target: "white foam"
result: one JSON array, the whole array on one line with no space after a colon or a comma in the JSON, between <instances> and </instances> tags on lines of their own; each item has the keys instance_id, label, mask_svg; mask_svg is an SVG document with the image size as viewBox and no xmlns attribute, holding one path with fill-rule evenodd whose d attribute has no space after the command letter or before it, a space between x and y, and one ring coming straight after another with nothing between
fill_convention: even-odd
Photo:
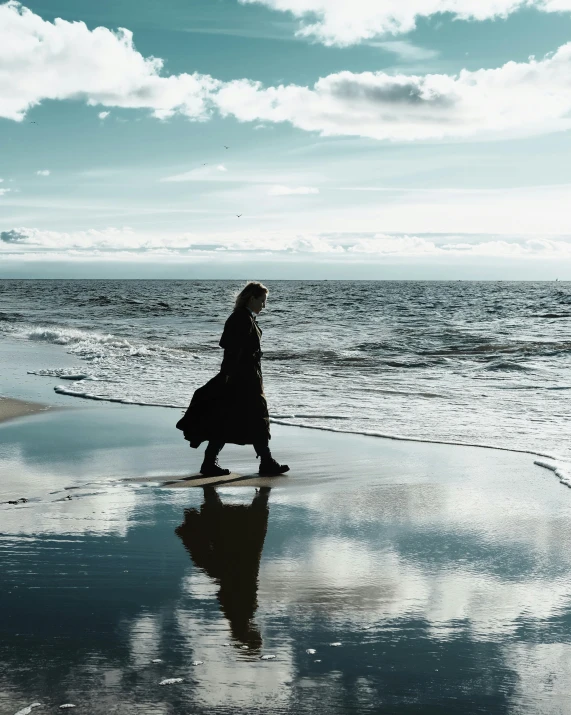
<instances>
[{"instance_id":1,"label":"white foam","mask_svg":"<svg viewBox=\"0 0 571 715\"><path fill-rule=\"evenodd\" d=\"M347 415L324 414L292 414L290 415L275 415L273 419L275 420L282 419L307 419L346 420L350 419Z\"/></svg>"},{"instance_id":2,"label":"white foam","mask_svg":"<svg viewBox=\"0 0 571 715\"><path fill-rule=\"evenodd\" d=\"M130 345L127 340L118 338L111 334L104 334L96 332L88 332L73 328L55 327L48 328L36 327L30 327L19 331L18 337L26 337L30 340L50 343L65 346L88 341L93 343L108 344L126 347Z\"/></svg>"},{"instance_id":3,"label":"white foam","mask_svg":"<svg viewBox=\"0 0 571 715\"><path fill-rule=\"evenodd\" d=\"M178 683L183 682L183 678L168 678L159 682L159 686L164 686Z\"/></svg>"},{"instance_id":4,"label":"white foam","mask_svg":"<svg viewBox=\"0 0 571 715\"><path fill-rule=\"evenodd\" d=\"M15 715L30 715L31 712L33 708L40 707L41 703L36 702L18 711Z\"/></svg>"},{"instance_id":5,"label":"white foam","mask_svg":"<svg viewBox=\"0 0 571 715\"><path fill-rule=\"evenodd\" d=\"M116 403L139 406L160 407L175 409L182 409L180 405L176 405L150 402L140 402L127 398L116 398L98 395L85 391L75 390L61 386L54 386L54 391L59 394L97 401Z\"/></svg>"},{"instance_id":6,"label":"white foam","mask_svg":"<svg viewBox=\"0 0 571 715\"><path fill-rule=\"evenodd\" d=\"M557 476L561 483L570 488L571 488L571 467L558 461L550 462L536 460L533 464L552 471Z\"/></svg>"},{"instance_id":7,"label":"white foam","mask_svg":"<svg viewBox=\"0 0 571 715\"><path fill-rule=\"evenodd\" d=\"M402 441L459 446L475 447L503 451L527 454L543 457L550 459L555 458L551 455L533 451L474 442L454 441L450 441L431 439L425 439L418 437L411 437L389 433L365 430L353 430L317 425L310 425L274 418L270 418L271 423L302 428L346 434L353 434Z\"/></svg>"},{"instance_id":8,"label":"white foam","mask_svg":"<svg viewBox=\"0 0 571 715\"><path fill-rule=\"evenodd\" d=\"M14 337L33 341L49 343L66 347L68 352L89 360L102 357L106 357L115 353L123 356L136 357L148 357L158 354L177 355L181 360L196 359L196 355L187 350L181 354L176 349L155 344L133 343L126 339L110 333L104 333L59 326L33 326L25 324L10 332Z\"/></svg>"},{"instance_id":9,"label":"white foam","mask_svg":"<svg viewBox=\"0 0 571 715\"><path fill-rule=\"evenodd\" d=\"M43 369L35 371L29 371L26 373L44 377L55 377L62 379L74 381L91 380L97 380L93 376L88 373L70 372L63 368L59 368L55 369Z\"/></svg>"}]
</instances>

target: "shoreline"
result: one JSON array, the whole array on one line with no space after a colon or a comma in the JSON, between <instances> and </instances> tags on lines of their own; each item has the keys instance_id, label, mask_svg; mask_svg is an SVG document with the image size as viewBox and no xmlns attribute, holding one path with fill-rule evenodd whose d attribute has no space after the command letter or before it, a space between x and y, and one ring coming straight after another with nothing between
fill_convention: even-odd
<instances>
[{"instance_id":1,"label":"shoreline","mask_svg":"<svg viewBox=\"0 0 571 715\"><path fill-rule=\"evenodd\" d=\"M4 445L14 440L24 452L33 448L36 464L41 464L43 470L57 474L56 483L67 487L72 479L75 487L93 479L102 484L137 478L158 483L198 472L206 444L192 450L175 427L177 416L171 409L99 403L97 410L88 407L71 409L17 400L7 400L11 411L0 425ZM473 468L478 472L516 471L522 478L553 481L553 470L548 465L535 463L533 454L482 447L402 440L366 435L309 429L291 425L273 424L270 446L275 457L292 468L292 476L270 480L277 487L303 489L330 484L349 489L354 481L374 487L391 475L397 482L404 473L416 478L441 480L436 474L454 476L458 471L469 476ZM227 444L221 456L221 464L243 475L255 476L258 467L252 447ZM10 498L27 497L40 487L35 468L25 470L30 477L0 480L0 490ZM9 487L16 484L28 493L14 494ZM29 416L26 422L10 418ZM0 458L0 474L4 472Z\"/></svg>"},{"instance_id":2,"label":"shoreline","mask_svg":"<svg viewBox=\"0 0 571 715\"><path fill-rule=\"evenodd\" d=\"M347 430L319 425L294 424L283 418L270 416L270 424L291 428L335 433L341 435L355 435L395 441L406 442L486 449L545 458L556 462L558 458L550 454L517 448L478 443L449 441L383 433L371 430ZM182 406L156 403L140 402L70 392L58 387L53 387L54 394L68 397L72 400L80 400L76 407L81 407L83 402L88 403L98 403L102 407L114 405L126 407L135 407L185 411L187 408ZM25 404L34 405L35 403L8 397L6 399ZM43 405L37 405L41 408L48 409L55 406ZM33 410L28 413L33 415ZM0 422L2 420L0 411Z\"/></svg>"},{"instance_id":3,"label":"shoreline","mask_svg":"<svg viewBox=\"0 0 571 715\"><path fill-rule=\"evenodd\" d=\"M177 405L178 399L164 404L148 401L142 402L120 395L116 397L104 397L90 393L90 385L98 385L88 381L82 383L84 392L72 390L66 382L65 376L60 378L53 375L42 375L42 370L56 366L67 374L84 372L88 368L89 362L67 350L65 345L40 341L36 342L8 336L0 345L0 358L4 371L0 385L0 393L27 402L78 409L113 405L119 408L135 406L168 409L184 412L189 402ZM528 449L529 442L514 442L504 438L500 431L497 435L483 434L479 440L476 432L442 434L430 428L430 423L416 422L417 429L408 427L408 422L396 425L389 422L356 424L354 429L343 424L333 427L322 420L316 420L319 424L307 424L303 418L296 415L295 408L290 414L278 410L276 417L270 415L271 424L303 429L312 433L329 432L336 434L361 435L402 442L470 447L530 455L539 460L548 460L550 465L537 465L552 470L564 483L571 484L571 462L552 443L548 452L544 443L534 444ZM394 432L385 429L391 427L396 428Z\"/></svg>"},{"instance_id":4,"label":"shoreline","mask_svg":"<svg viewBox=\"0 0 571 715\"><path fill-rule=\"evenodd\" d=\"M67 353L61 346L41 344L41 350L25 341L7 340L0 344L0 358L4 371L0 389L5 397L0 398L0 424L27 416L32 417L43 412L65 410L73 410L74 413L88 411L126 410L129 415L133 409L147 408L151 413L157 410L182 413L185 408L166 405L152 405L70 395L57 389L57 380L37 374L33 371L48 364L52 360L71 369L84 369L84 363L81 359ZM373 431L367 432L349 431L323 426L292 424L284 418L270 418L272 431L291 430L293 435L300 430L308 435L308 440L318 443L321 435L329 434L332 438L343 439L363 438L378 440L380 450L386 442L411 446L415 449L423 445L455 449L480 450L490 450L498 454L528 456L533 459L535 466L554 475L564 486L571 487L571 478L566 463L559 458L546 453L491 445L441 441L380 433ZM148 422L147 417L141 415L140 422ZM549 464L541 460L549 460Z\"/></svg>"}]
</instances>

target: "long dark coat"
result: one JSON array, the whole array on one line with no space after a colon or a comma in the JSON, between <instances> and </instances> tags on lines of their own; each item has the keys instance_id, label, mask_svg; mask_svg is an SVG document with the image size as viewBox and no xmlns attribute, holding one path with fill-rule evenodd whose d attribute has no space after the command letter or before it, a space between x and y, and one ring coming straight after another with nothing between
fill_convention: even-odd
<instances>
[{"instance_id":1,"label":"long dark coat","mask_svg":"<svg viewBox=\"0 0 571 715\"><path fill-rule=\"evenodd\" d=\"M260 360L262 355L260 344L262 332L255 319L246 308L235 309L226 322L219 345L224 349L224 356L219 374L195 391L188 409L176 426L183 431L184 437L193 448L198 448L202 442L212 440L243 445L270 440L269 416L264 391Z\"/></svg>"}]
</instances>

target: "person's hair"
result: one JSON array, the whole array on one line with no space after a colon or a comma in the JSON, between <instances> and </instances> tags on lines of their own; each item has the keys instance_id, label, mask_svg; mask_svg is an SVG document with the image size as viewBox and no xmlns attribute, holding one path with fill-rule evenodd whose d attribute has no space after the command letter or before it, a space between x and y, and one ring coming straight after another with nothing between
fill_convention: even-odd
<instances>
[{"instance_id":1,"label":"person's hair","mask_svg":"<svg viewBox=\"0 0 571 715\"><path fill-rule=\"evenodd\" d=\"M257 282L248 282L246 286L241 291L237 296L235 302L235 310L246 307L251 297L257 298L261 296L262 294L267 295L269 292L268 288L261 283Z\"/></svg>"}]
</instances>

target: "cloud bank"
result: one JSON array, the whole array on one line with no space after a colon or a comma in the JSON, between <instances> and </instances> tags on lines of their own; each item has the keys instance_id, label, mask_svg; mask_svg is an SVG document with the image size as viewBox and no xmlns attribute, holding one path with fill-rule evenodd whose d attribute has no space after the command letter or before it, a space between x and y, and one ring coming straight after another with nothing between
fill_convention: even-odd
<instances>
[{"instance_id":1,"label":"cloud bank","mask_svg":"<svg viewBox=\"0 0 571 715\"><path fill-rule=\"evenodd\" d=\"M125 29L113 32L101 26L90 31L83 22L46 21L12 0L0 7L0 117L21 121L28 110L46 100L82 100L91 105L148 110L155 117L163 119L179 114L193 120L205 121L215 113L243 122L288 123L304 131L316 132L324 136L354 136L393 141L437 140L452 138L480 138L522 136L568 129L571 125L571 42L541 60L530 58L528 62L509 62L499 68L474 71L462 70L459 74L391 75L381 72L338 72L319 79L313 86L283 85L268 87L248 78L225 82L197 73L162 76L163 59L142 56L134 47L132 33ZM472 12L485 17L486 8L521 5L516 0L487 0ZM461 17L464 3L459 0L453 3ZM564 9L571 0L558 0L558 9ZM544 7L555 8L555 0L545 0Z\"/></svg>"},{"instance_id":2,"label":"cloud bank","mask_svg":"<svg viewBox=\"0 0 571 715\"><path fill-rule=\"evenodd\" d=\"M525 63L508 62L500 68L474 71L463 70L457 75L436 74L418 75L389 75L383 72L339 72L319 79L312 88L293 85L264 88L260 83L247 80L229 82L218 90L215 101L222 116L234 116L240 121L287 122L306 131L318 132L324 136L349 135L385 140L410 141L414 140L521 135L568 129L571 125L571 43L566 43L554 53L541 60L531 58Z\"/></svg>"},{"instance_id":3,"label":"cloud bank","mask_svg":"<svg viewBox=\"0 0 571 715\"><path fill-rule=\"evenodd\" d=\"M0 231L0 256L36 259L40 256L70 259L85 258L102 260L126 257L152 261L210 256L215 256L219 260L232 254L244 257L295 255L318 259L324 257L337 258L343 261L369 262L389 257L474 257L571 259L571 236L560 237L556 236L474 236L467 234L433 236L374 233L368 234L297 234L284 231L253 234L217 234L204 236L195 234L156 235L139 233L128 228L115 228L69 232L46 231L35 228L21 227Z\"/></svg>"},{"instance_id":4,"label":"cloud bank","mask_svg":"<svg viewBox=\"0 0 571 715\"><path fill-rule=\"evenodd\" d=\"M353 0L349 2L345 0L238 0L242 4L261 4L273 10L288 12L301 21L297 35L310 38L329 46L347 46L385 35L401 35L414 30L418 19L446 13L459 20L479 21L503 18L523 8L533 8L543 12L560 12L571 11L571 0Z\"/></svg>"},{"instance_id":5,"label":"cloud bank","mask_svg":"<svg viewBox=\"0 0 571 715\"><path fill-rule=\"evenodd\" d=\"M302 195L314 195L320 193L318 188L305 186L293 187L282 185L274 185L269 188L267 193L271 196L279 196Z\"/></svg>"}]
</instances>

